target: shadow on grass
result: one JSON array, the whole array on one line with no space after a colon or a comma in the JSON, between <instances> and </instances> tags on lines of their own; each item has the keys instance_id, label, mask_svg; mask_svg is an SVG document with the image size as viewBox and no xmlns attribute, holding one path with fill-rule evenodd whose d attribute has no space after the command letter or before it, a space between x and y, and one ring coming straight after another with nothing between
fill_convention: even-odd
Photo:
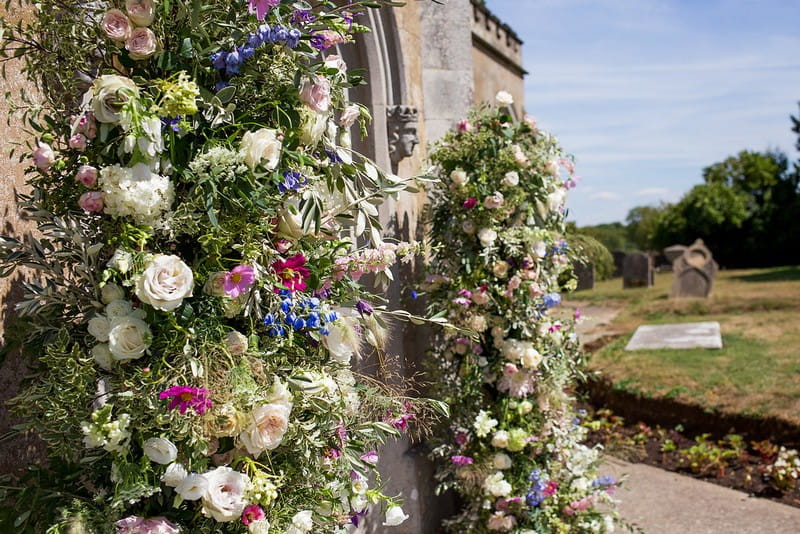
<instances>
[{"instance_id":1,"label":"shadow on grass","mask_svg":"<svg viewBox=\"0 0 800 534\"><path fill-rule=\"evenodd\" d=\"M733 277L733 279L749 282L796 281L800 281L800 266L785 266L756 273Z\"/></svg>"}]
</instances>

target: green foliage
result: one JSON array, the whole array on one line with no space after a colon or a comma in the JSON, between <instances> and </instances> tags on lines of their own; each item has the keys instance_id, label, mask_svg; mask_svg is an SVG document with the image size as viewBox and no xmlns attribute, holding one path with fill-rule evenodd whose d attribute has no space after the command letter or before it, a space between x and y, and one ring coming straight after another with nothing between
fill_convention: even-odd
<instances>
[{"instance_id":1,"label":"green foliage","mask_svg":"<svg viewBox=\"0 0 800 534\"><path fill-rule=\"evenodd\" d=\"M604 245L610 251L620 250L625 251L632 251L636 249L636 245L630 239L628 230L625 225L619 222L615 222L581 227L577 230L582 234L592 237Z\"/></svg>"},{"instance_id":2,"label":"green foliage","mask_svg":"<svg viewBox=\"0 0 800 534\"><path fill-rule=\"evenodd\" d=\"M576 251L580 258L574 261L593 265L595 272L596 280L605 280L614 272L614 264L613 257L607 247L603 245L600 241L588 235L577 233L570 233L567 237L569 243L572 250Z\"/></svg>"}]
</instances>

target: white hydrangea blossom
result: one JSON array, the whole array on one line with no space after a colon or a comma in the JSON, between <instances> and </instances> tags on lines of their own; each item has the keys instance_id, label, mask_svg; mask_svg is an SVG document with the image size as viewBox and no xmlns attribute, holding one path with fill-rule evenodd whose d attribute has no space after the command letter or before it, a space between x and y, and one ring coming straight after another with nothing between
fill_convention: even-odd
<instances>
[{"instance_id":1,"label":"white hydrangea blossom","mask_svg":"<svg viewBox=\"0 0 800 534\"><path fill-rule=\"evenodd\" d=\"M174 187L169 178L153 173L148 165L139 163L130 168L115 165L101 169L99 179L99 184L104 194L104 212L110 215L118 217L130 217L138 224L159 227L163 226L164 216L170 209L174 200Z\"/></svg>"}]
</instances>

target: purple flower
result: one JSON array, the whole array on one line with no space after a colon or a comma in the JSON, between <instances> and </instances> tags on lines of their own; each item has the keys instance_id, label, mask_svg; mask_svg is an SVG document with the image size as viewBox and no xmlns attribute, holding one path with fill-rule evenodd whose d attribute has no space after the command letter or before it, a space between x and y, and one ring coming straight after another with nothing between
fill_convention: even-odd
<instances>
[{"instance_id":1,"label":"purple flower","mask_svg":"<svg viewBox=\"0 0 800 534\"><path fill-rule=\"evenodd\" d=\"M456 455L451 456L451 461L454 465L461 466L465 466L473 464L473 458L466 456Z\"/></svg>"},{"instance_id":2,"label":"purple flower","mask_svg":"<svg viewBox=\"0 0 800 534\"><path fill-rule=\"evenodd\" d=\"M362 317L366 314L367 316L372 315L373 309L368 303L362 300L359 300L356 305L356 308Z\"/></svg>"},{"instance_id":3,"label":"purple flower","mask_svg":"<svg viewBox=\"0 0 800 534\"><path fill-rule=\"evenodd\" d=\"M202 415L208 410L214 407L210 398L210 392L203 388L197 388L185 386L174 386L163 391L159 394L159 398L163 400L170 398L172 399L169 405L170 410L178 408L181 414L185 413L191 407L197 414Z\"/></svg>"},{"instance_id":4,"label":"purple flower","mask_svg":"<svg viewBox=\"0 0 800 534\"><path fill-rule=\"evenodd\" d=\"M226 66L227 52L223 51L220 51L215 53L211 54L210 58L212 62L212 65L215 69L220 70L224 69Z\"/></svg>"},{"instance_id":5,"label":"purple flower","mask_svg":"<svg viewBox=\"0 0 800 534\"><path fill-rule=\"evenodd\" d=\"M454 437L455 443L462 447L468 442L469 438L468 433L464 431L456 431Z\"/></svg>"},{"instance_id":6,"label":"purple flower","mask_svg":"<svg viewBox=\"0 0 800 534\"><path fill-rule=\"evenodd\" d=\"M298 25L303 25L314 21L317 18L308 10L299 9L294 11L291 18L291 22Z\"/></svg>"},{"instance_id":7,"label":"purple flower","mask_svg":"<svg viewBox=\"0 0 800 534\"><path fill-rule=\"evenodd\" d=\"M556 293L550 293L543 296L543 302L546 308L551 308L560 305L562 300L560 294Z\"/></svg>"},{"instance_id":8,"label":"purple flower","mask_svg":"<svg viewBox=\"0 0 800 534\"><path fill-rule=\"evenodd\" d=\"M298 171L287 170L283 174L284 182L278 185L279 191L284 194L290 191L297 192L302 187L308 184L307 177Z\"/></svg>"},{"instance_id":9,"label":"purple flower","mask_svg":"<svg viewBox=\"0 0 800 534\"><path fill-rule=\"evenodd\" d=\"M267 13L273 8L279 5L281 0L248 0L249 5L247 10L251 14L255 13L259 21L263 21Z\"/></svg>"},{"instance_id":10,"label":"purple flower","mask_svg":"<svg viewBox=\"0 0 800 534\"><path fill-rule=\"evenodd\" d=\"M241 58L238 50L234 50L227 54L225 61L226 74L229 76L234 75L239 73L240 69L241 62Z\"/></svg>"},{"instance_id":11,"label":"purple flower","mask_svg":"<svg viewBox=\"0 0 800 534\"><path fill-rule=\"evenodd\" d=\"M378 463L379 459L377 452L374 450L365 453L360 457L363 462L373 465L375 465Z\"/></svg>"}]
</instances>

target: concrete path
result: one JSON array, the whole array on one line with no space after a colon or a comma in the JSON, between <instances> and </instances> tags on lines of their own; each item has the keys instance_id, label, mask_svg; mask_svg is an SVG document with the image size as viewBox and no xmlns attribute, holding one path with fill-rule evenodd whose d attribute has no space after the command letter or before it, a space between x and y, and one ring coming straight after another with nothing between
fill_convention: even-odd
<instances>
[{"instance_id":1,"label":"concrete path","mask_svg":"<svg viewBox=\"0 0 800 534\"><path fill-rule=\"evenodd\" d=\"M622 517L640 528L647 534L800 534L800 509L784 505L765 499L755 498L734 490L642 464L631 464L608 456L600 473L618 476L629 475L624 487L614 495L620 501L619 510Z\"/></svg>"},{"instance_id":2,"label":"concrete path","mask_svg":"<svg viewBox=\"0 0 800 534\"><path fill-rule=\"evenodd\" d=\"M591 305L585 306L577 306L573 303L566 302L565 306L572 309L579 308L583 316L582 320L577 325L576 330L580 338L582 345L590 343L604 335L612 333L608 327L609 323L619 314L622 308L611 308Z\"/></svg>"}]
</instances>

